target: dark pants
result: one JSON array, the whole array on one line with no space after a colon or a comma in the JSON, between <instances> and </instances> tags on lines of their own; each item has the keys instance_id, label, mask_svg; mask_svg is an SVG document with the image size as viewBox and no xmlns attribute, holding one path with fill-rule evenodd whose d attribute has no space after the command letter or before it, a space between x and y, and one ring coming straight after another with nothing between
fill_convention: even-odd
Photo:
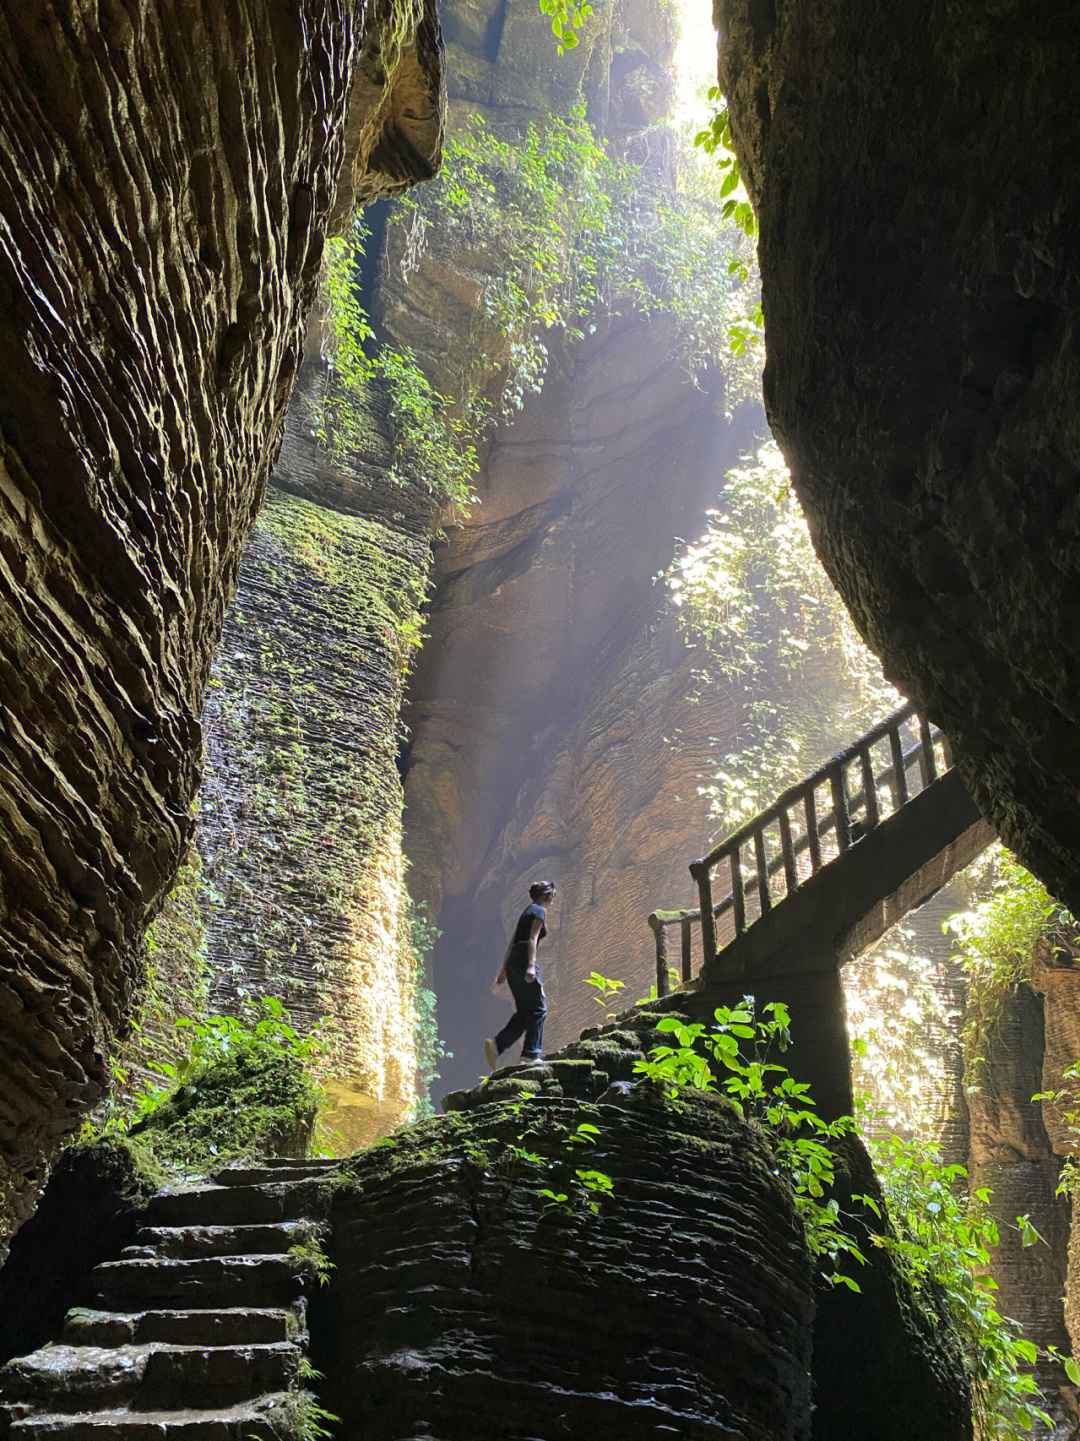
<instances>
[{"instance_id":1,"label":"dark pants","mask_svg":"<svg viewBox=\"0 0 1080 1441\"><path fill-rule=\"evenodd\" d=\"M506 977L515 1001L516 1010L506 1025L494 1038L498 1053L503 1053L523 1035L522 1059L538 1058L541 1054L544 1023L547 1009L538 969L535 982L526 981L523 969L507 965Z\"/></svg>"}]
</instances>

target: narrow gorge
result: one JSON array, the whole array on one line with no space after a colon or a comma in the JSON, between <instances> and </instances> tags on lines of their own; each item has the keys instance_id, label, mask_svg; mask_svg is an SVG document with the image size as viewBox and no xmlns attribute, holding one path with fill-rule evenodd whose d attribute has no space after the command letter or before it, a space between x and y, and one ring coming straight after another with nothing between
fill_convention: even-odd
<instances>
[{"instance_id":1,"label":"narrow gorge","mask_svg":"<svg viewBox=\"0 0 1080 1441\"><path fill-rule=\"evenodd\" d=\"M675 0L418 0L381 7L200 0L179 19L155 0L0 0L0 718L0 1439L307 1441L693 1436L759 1441L1073 1441L1080 1427L1080 1234L1073 1204L1080 1133L1076 847L1077 528L1075 147L1080 41L1067 7L896 7L720 0L715 17ZM493 1041L538 959L548 1009L542 1055L496 1054ZM538 879L556 887L516 950L506 945Z\"/></svg>"}]
</instances>

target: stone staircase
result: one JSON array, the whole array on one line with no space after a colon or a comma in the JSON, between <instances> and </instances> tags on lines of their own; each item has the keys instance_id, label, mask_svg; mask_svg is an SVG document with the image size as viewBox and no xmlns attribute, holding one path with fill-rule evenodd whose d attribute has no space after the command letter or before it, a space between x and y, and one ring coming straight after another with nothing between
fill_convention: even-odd
<instances>
[{"instance_id":1,"label":"stone staircase","mask_svg":"<svg viewBox=\"0 0 1080 1441\"><path fill-rule=\"evenodd\" d=\"M69 1311L61 1339L0 1368L0 1438L4 1441L101 1441L113 1434L121 1441L272 1441L302 1432L305 1406L313 1400L303 1388L303 1360L306 1342L306 1293L312 1283L289 1248L314 1242L328 1205L328 1181L338 1162L277 1160L268 1164L228 1168L198 1188L160 1192L149 1201L144 1226L117 1259L101 1263L92 1274L90 1305Z\"/></svg>"}]
</instances>

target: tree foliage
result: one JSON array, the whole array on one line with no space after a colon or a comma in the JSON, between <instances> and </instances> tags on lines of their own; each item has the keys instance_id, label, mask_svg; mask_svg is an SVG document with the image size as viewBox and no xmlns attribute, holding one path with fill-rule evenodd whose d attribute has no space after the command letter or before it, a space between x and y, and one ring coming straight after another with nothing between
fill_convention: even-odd
<instances>
[{"instance_id":1,"label":"tree foliage","mask_svg":"<svg viewBox=\"0 0 1080 1441\"><path fill-rule=\"evenodd\" d=\"M490 375L502 374L495 405L501 415L511 414L542 382L548 364L548 336L559 331L578 338L604 314L628 309L647 316L665 314L673 320L674 345L692 375L710 366L723 366L734 393L751 385L750 365L733 363L746 349L744 330L757 312L756 288L745 256L734 265L717 237L726 228L720 201L708 184L680 183L677 169L655 177L641 166L612 155L596 138L580 107L566 117L551 116L544 125L530 124L520 138L502 136L477 115L447 142L442 172L434 182L411 193L399 207L407 230L401 261L406 276L430 248L470 270L479 292L478 311L498 339L475 336L474 358L461 369L462 392L481 390Z\"/></svg>"},{"instance_id":2,"label":"tree foliage","mask_svg":"<svg viewBox=\"0 0 1080 1441\"><path fill-rule=\"evenodd\" d=\"M340 455L363 448L371 422L372 389L382 392L395 445L395 460L386 477L399 487L418 480L453 512L467 510L475 498L473 484L477 469L476 447L481 425L455 407L435 389L408 347L376 342L374 331L359 298L358 275L364 245L370 234L359 220L348 234L328 241L322 295L329 338L325 348L328 374L317 418L317 435L330 452Z\"/></svg>"},{"instance_id":3,"label":"tree foliage","mask_svg":"<svg viewBox=\"0 0 1080 1441\"><path fill-rule=\"evenodd\" d=\"M1039 1349L1024 1336L1019 1325L998 1312L994 1294L997 1288L990 1271L993 1253L1000 1243L999 1228L989 1209L991 1192L985 1188L969 1191L965 1167L943 1163L939 1146L890 1133L875 1122L881 1115L863 1100L861 1114L866 1141L885 1195L889 1227L871 1240L886 1249L911 1282L924 1308L959 1334L972 1395L977 1435L985 1441L1018 1441L1038 1424L1053 1425L1043 1408L1038 1384L1031 1370L1039 1359ZM1039 1244L1041 1239L1025 1215L1015 1218L1023 1245ZM1051 1347L1046 1354L1062 1362L1074 1384L1080 1383L1080 1370L1071 1358L1060 1358ZM864 1204L881 1214L873 1197L862 1197Z\"/></svg>"},{"instance_id":4,"label":"tree foliage","mask_svg":"<svg viewBox=\"0 0 1080 1441\"><path fill-rule=\"evenodd\" d=\"M694 543L683 543L670 566L656 578L667 586L685 636L699 649L698 694L726 686L735 702L737 733L734 747L725 752L717 739L715 772L704 780L700 791L709 797L713 816L730 827L750 818L782 788L812 770L900 701L895 691L882 679L879 662L860 640L838 595L817 557L778 447L771 440L727 475L716 507L707 512L705 533Z\"/></svg>"},{"instance_id":5,"label":"tree foliage","mask_svg":"<svg viewBox=\"0 0 1080 1441\"><path fill-rule=\"evenodd\" d=\"M962 1038L969 1086L977 1088L986 1065L986 1042L1016 984L1030 980L1033 955L1037 941L1073 924L1071 914L1051 898L1042 884L1001 847L996 846L983 863L985 895L975 906L950 916L944 925L953 936L955 958L960 962L968 982L968 1007Z\"/></svg>"}]
</instances>

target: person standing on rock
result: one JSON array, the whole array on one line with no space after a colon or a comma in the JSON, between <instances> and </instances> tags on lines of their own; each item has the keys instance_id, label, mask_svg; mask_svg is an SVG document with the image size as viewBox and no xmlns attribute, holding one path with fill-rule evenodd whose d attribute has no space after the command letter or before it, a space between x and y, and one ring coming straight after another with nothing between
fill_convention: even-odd
<instances>
[{"instance_id":1,"label":"person standing on rock","mask_svg":"<svg viewBox=\"0 0 1080 1441\"><path fill-rule=\"evenodd\" d=\"M516 1042L518 1038L524 1036L521 1060L526 1063L538 1061L541 1056L543 1029L547 1008L537 964L537 946L546 935L546 907L554 897L556 888L552 881L534 882L529 889L531 901L519 918L495 983L497 987L508 984L517 1009L498 1035L485 1041L485 1056L490 1069L496 1069L500 1055Z\"/></svg>"}]
</instances>

